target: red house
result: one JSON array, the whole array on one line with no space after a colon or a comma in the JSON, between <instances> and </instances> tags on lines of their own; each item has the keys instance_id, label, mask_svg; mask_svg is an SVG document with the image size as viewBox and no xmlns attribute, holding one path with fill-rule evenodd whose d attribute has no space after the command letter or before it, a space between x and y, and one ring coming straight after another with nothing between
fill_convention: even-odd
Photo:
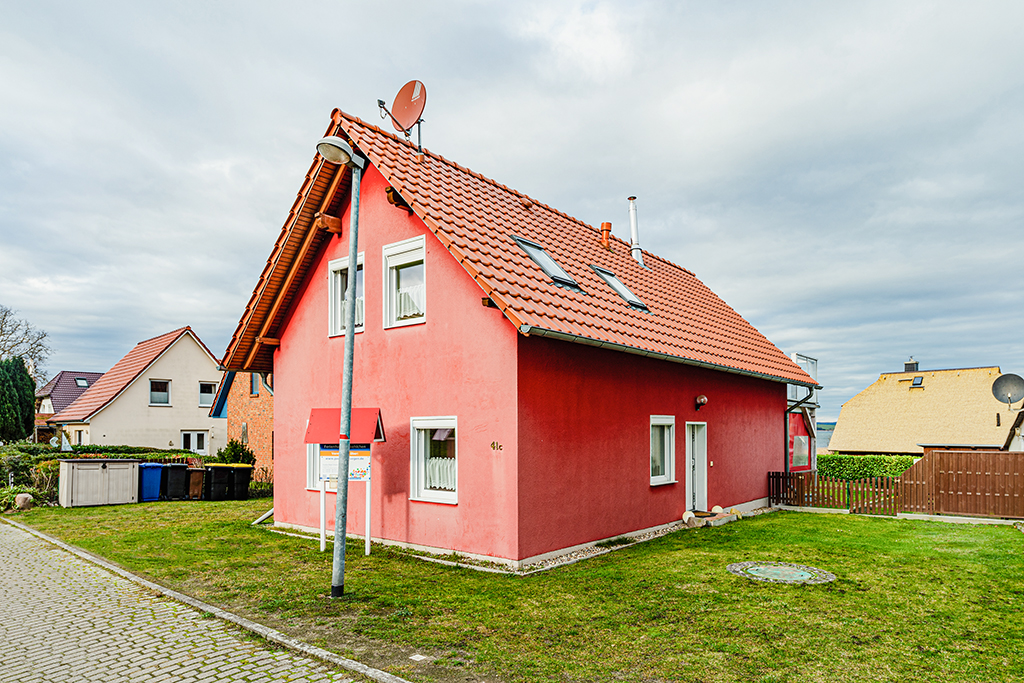
<instances>
[{"instance_id":1,"label":"red house","mask_svg":"<svg viewBox=\"0 0 1024 683\"><path fill-rule=\"evenodd\" d=\"M687 270L646 251L635 261L629 244L487 178L336 110L326 134L344 137L367 162L361 186L353 406L379 408L387 441L373 445L372 538L382 541L521 564L603 539L673 523L688 509L754 508L767 501L767 471L783 469L786 456L787 383L813 387L817 383ZM353 265L348 262L351 171L316 156L224 356L227 370L274 373L275 523L314 530L319 522L317 445L304 443L311 410L341 404L344 334L344 290ZM348 533L363 533L363 495L350 495Z\"/></svg>"}]
</instances>

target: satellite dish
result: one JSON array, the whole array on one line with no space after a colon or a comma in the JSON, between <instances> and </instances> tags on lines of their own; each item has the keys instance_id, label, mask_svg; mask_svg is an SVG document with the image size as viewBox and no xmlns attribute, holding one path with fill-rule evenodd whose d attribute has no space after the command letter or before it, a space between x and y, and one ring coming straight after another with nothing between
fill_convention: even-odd
<instances>
[{"instance_id":1,"label":"satellite dish","mask_svg":"<svg viewBox=\"0 0 1024 683\"><path fill-rule=\"evenodd\" d=\"M1024 379L1015 374L1003 374L995 380L992 386L992 391L995 398L1001 402L1006 402L1012 412L1012 404L1024 398Z\"/></svg>"},{"instance_id":2,"label":"satellite dish","mask_svg":"<svg viewBox=\"0 0 1024 683\"><path fill-rule=\"evenodd\" d=\"M391 110L393 126L400 132L407 133L419 121L426 103L426 92L424 84L417 80L412 80L404 85L396 96Z\"/></svg>"},{"instance_id":3,"label":"satellite dish","mask_svg":"<svg viewBox=\"0 0 1024 683\"><path fill-rule=\"evenodd\" d=\"M412 80L404 85L396 96L391 111L388 110L383 100L378 100L381 118L390 117L395 129L404 134L408 140L413 125L417 127L417 152L422 158L422 120L421 116L426 102L426 92L424 84L417 80Z\"/></svg>"}]
</instances>

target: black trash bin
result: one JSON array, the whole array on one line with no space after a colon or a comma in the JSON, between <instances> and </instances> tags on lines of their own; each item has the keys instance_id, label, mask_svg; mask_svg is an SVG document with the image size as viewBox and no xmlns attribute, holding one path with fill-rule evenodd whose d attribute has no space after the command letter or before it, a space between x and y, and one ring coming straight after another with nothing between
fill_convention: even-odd
<instances>
[{"instance_id":1,"label":"black trash bin","mask_svg":"<svg viewBox=\"0 0 1024 683\"><path fill-rule=\"evenodd\" d=\"M164 465L161 472L160 497L163 500L181 500L186 498L188 494L188 482L189 478L187 465L183 463L171 463Z\"/></svg>"},{"instance_id":2,"label":"black trash bin","mask_svg":"<svg viewBox=\"0 0 1024 683\"><path fill-rule=\"evenodd\" d=\"M249 496L249 487L253 470L253 466L244 464L232 464L234 490L233 495L233 500L247 500Z\"/></svg>"},{"instance_id":3,"label":"black trash bin","mask_svg":"<svg viewBox=\"0 0 1024 683\"><path fill-rule=\"evenodd\" d=\"M231 500L234 496L234 471L232 465L222 464L208 464L205 468L204 492L203 499L211 501Z\"/></svg>"}]
</instances>

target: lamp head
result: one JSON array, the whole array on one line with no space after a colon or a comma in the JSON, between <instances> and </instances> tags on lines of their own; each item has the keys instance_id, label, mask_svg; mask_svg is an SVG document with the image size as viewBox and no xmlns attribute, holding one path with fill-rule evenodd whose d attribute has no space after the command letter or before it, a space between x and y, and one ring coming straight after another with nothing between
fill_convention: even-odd
<instances>
[{"instance_id":1,"label":"lamp head","mask_svg":"<svg viewBox=\"0 0 1024 683\"><path fill-rule=\"evenodd\" d=\"M323 138L318 142L316 147L319 154L326 160L332 163L353 167L363 168L365 160L355 154L349 144L343 138L336 136L329 136Z\"/></svg>"},{"instance_id":2,"label":"lamp head","mask_svg":"<svg viewBox=\"0 0 1024 683\"><path fill-rule=\"evenodd\" d=\"M695 400L695 410L698 411L708 403L708 399L706 395L698 395Z\"/></svg>"}]
</instances>

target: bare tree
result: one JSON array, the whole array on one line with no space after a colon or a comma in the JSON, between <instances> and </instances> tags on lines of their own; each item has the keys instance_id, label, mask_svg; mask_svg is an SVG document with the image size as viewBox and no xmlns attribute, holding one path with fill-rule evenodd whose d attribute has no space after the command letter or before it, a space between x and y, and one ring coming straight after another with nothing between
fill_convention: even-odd
<instances>
[{"instance_id":1,"label":"bare tree","mask_svg":"<svg viewBox=\"0 0 1024 683\"><path fill-rule=\"evenodd\" d=\"M0 303L0 360L15 357L22 357L28 367L30 373L40 386L45 380L45 375L43 367L52 350L46 341L48 336L45 331L37 330L27 321L15 317L16 312Z\"/></svg>"}]
</instances>

